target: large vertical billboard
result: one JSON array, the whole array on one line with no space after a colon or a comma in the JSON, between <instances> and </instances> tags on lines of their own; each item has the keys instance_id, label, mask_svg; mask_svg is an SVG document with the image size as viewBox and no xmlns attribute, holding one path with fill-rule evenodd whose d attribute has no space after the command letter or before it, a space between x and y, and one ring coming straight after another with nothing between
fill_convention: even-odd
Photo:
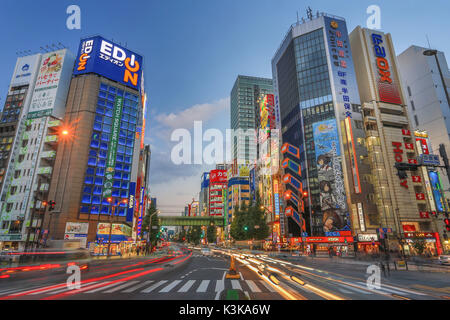
<instances>
[{"instance_id":1,"label":"large vertical billboard","mask_svg":"<svg viewBox=\"0 0 450 320\"><path fill-rule=\"evenodd\" d=\"M82 40L79 47L73 73L75 75L90 73L95 73L128 86L136 90L140 91L140 84L142 77L142 67L143 57L119 45L98 36L87 38Z\"/></svg>"},{"instance_id":2,"label":"large vertical billboard","mask_svg":"<svg viewBox=\"0 0 450 320\"><path fill-rule=\"evenodd\" d=\"M435 171L430 171L429 174L432 190L436 206L438 212L442 212L446 211L445 208L444 200L442 196L442 189L438 173Z\"/></svg>"},{"instance_id":3,"label":"large vertical billboard","mask_svg":"<svg viewBox=\"0 0 450 320\"><path fill-rule=\"evenodd\" d=\"M227 182L228 184L227 175L227 170L211 170L209 176L210 180L209 191L209 215L214 216L222 216L224 203L223 202L223 195L222 197L223 192L227 192Z\"/></svg>"},{"instance_id":4,"label":"large vertical billboard","mask_svg":"<svg viewBox=\"0 0 450 320\"><path fill-rule=\"evenodd\" d=\"M368 42L369 53L377 85L380 102L402 105L402 101L400 97L399 82L393 71L393 59L394 61L393 53L389 51L385 36L383 33L372 30L365 29L366 34L366 38Z\"/></svg>"},{"instance_id":5,"label":"large vertical billboard","mask_svg":"<svg viewBox=\"0 0 450 320\"><path fill-rule=\"evenodd\" d=\"M39 67L39 73L36 79L34 90L27 118L30 119L42 117L50 115L60 118L64 117L67 94L69 89L71 76L74 60L70 53L67 49L63 49L56 51L47 53L42 56Z\"/></svg>"},{"instance_id":6,"label":"large vertical billboard","mask_svg":"<svg viewBox=\"0 0 450 320\"><path fill-rule=\"evenodd\" d=\"M329 58L330 58L331 78L332 89L334 92L334 100L340 121L346 118L352 118L352 104L360 104L360 102L354 67L347 28L345 21L324 16L324 19Z\"/></svg>"},{"instance_id":7,"label":"large vertical billboard","mask_svg":"<svg viewBox=\"0 0 450 320\"><path fill-rule=\"evenodd\" d=\"M343 174L341 164L341 153L338 134L337 123L335 119L330 119L313 124L313 131L316 159L316 163L318 174L318 181L320 192L320 204L323 215L323 232L331 232L341 230L346 227L347 204Z\"/></svg>"}]
</instances>

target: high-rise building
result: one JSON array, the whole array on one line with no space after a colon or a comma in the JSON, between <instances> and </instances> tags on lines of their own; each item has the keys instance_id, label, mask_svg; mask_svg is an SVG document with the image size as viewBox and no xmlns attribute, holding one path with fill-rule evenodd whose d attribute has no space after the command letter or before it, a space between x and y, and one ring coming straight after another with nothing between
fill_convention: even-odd
<instances>
[{"instance_id":1,"label":"high-rise building","mask_svg":"<svg viewBox=\"0 0 450 320\"><path fill-rule=\"evenodd\" d=\"M428 235L427 248L435 252L441 250L441 242L436 232L436 227L432 217L432 212L436 212L436 204L433 198L432 188L437 184L429 180L436 178L434 173L428 174L428 167L421 167L409 172L404 176L397 171L394 165L410 164L414 165L419 164L419 158L420 154L429 155L431 151L425 138L418 136L411 128L407 105L407 99L404 94L403 86L400 75L391 35L378 31L357 27L350 34L350 39L364 118L363 124L368 138L360 141L367 145L369 153L368 161L372 169L371 175L367 177L374 187L375 202L378 209L378 223L380 227L393 231L383 234L388 249L397 250L401 249L408 254L413 250L412 244L424 235Z\"/></svg>"},{"instance_id":2,"label":"high-rise building","mask_svg":"<svg viewBox=\"0 0 450 320\"><path fill-rule=\"evenodd\" d=\"M234 130L232 146L232 156L239 164L254 163L257 157L256 138L255 132L256 126L256 118L255 111L258 105L257 101L261 94L268 94L273 93L272 80L270 79L238 75L232 90L230 102L231 104L231 129Z\"/></svg>"},{"instance_id":3,"label":"high-rise building","mask_svg":"<svg viewBox=\"0 0 450 320\"><path fill-rule=\"evenodd\" d=\"M132 227L139 223L140 208L145 177L139 169L141 151L144 147L143 140L144 135L143 126L145 115L145 93L143 87L143 58L134 52L99 36L95 36L81 40L67 100L64 122L69 128L72 139L66 140L59 145L49 194L49 198L56 202L55 209L50 217L50 238L59 239L71 237L70 231L74 226L84 231L76 233L87 238L87 242L100 248L108 241L111 225L114 230L111 240L113 255L118 246L125 244L132 239Z\"/></svg>"},{"instance_id":4,"label":"high-rise building","mask_svg":"<svg viewBox=\"0 0 450 320\"><path fill-rule=\"evenodd\" d=\"M221 169L217 169L215 170L211 170L209 176L209 192L208 196L209 200L208 201L209 205L208 210L208 216L222 216L225 203L223 195L226 191L227 185L227 170Z\"/></svg>"},{"instance_id":5,"label":"high-rise building","mask_svg":"<svg viewBox=\"0 0 450 320\"><path fill-rule=\"evenodd\" d=\"M19 148L17 137L21 135L26 117L33 93L36 78L39 71L39 65L41 58L41 54L31 55L32 56L19 57L16 62L15 68L13 74L9 87L8 92L2 112L0 116L0 196L2 193L4 182L12 174L12 170L8 170L10 162L14 162L14 156ZM0 199L4 202L4 197Z\"/></svg>"},{"instance_id":6,"label":"high-rise building","mask_svg":"<svg viewBox=\"0 0 450 320\"><path fill-rule=\"evenodd\" d=\"M417 130L422 130L427 132L431 144L437 154L441 144L444 145L447 155L450 155L450 99L449 95L450 91L450 71L444 53L440 51L425 48L413 45L397 56L400 72L406 91L404 92L411 120L412 127ZM444 189L446 193L446 198L450 200L450 187L446 173L442 171Z\"/></svg>"},{"instance_id":7,"label":"high-rise building","mask_svg":"<svg viewBox=\"0 0 450 320\"><path fill-rule=\"evenodd\" d=\"M208 211L209 207L209 172L204 172L201 177L201 186L199 196L199 211L200 215L204 216L209 215Z\"/></svg>"},{"instance_id":8,"label":"high-rise building","mask_svg":"<svg viewBox=\"0 0 450 320\"><path fill-rule=\"evenodd\" d=\"M21 124L22 128L17 133L16 138L19 148L9 163L9 168L12 174L8 176L3 189L4 199L4 204L1 211L2 221L14 221L14 225L22 226L15 229L19 250L37 246L45 235L44 215L46 207L45 202L48 198L47 196L52 175L57 146L61 141L67 138L64 134L63 126L61 120L64 116L66 100L74 63L74 57L66 48L56 51L43 54L38 64L38 72L29 106Z\"/></svg>"},{"instance_id":9,"label":"high-rise building","mask_svg":"<svg viewBox=\"0 0 450 320\"><path fill-rule=\"evenodd\" d=\"M370 168L367 162L367 151L363 143L357 142L364 140L363 120L346 23L343 18L322 13L303 21L292 25L272 60L272 71L274 82L276 128L281 129L282 143L292 146L290 152L284 153L284 158L299 164L284 168L283 182L285 189L293 194L285 203L285 209L288 216L287 237L301 237L299 241L307 242L306 250L311 250L315 245L317 254L325 252L331 247L344 253L353 251L353 235L362 234L377 225L377 212L372 200L372 187L367 178L370 174ZM297 214L302 216L298 220L305 220L306 232L301 233L301 226L291 217Z\"/></svg>"}]
</instances>

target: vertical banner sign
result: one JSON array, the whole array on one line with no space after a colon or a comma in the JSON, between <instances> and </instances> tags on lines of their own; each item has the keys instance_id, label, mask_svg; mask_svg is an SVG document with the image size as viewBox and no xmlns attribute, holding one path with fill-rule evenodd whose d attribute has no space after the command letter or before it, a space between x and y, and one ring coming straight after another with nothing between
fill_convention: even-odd
<instances>
[{"instance_id":1,"label":"vertical banner sign","mask_svg":"<svg viewBox=\"0 0 450 320\"><path fill-rule=\"evenodd\" d=\"M135 204L136 198L135 200L136 183L134 182L130 182L129 189L129 194L127 210L126 219L127 222L132 222L133 220Z\"/></svg>"},{"instance_id":2,"label":"vertical banner sign","mask_svg":"<svg viewBox=\"0 0 450 320\"><path fill-rule=\"evenodd\" d=\"M317 122L313 124L313 132L316 158L316 162L318 173L318 180L320 192L320 204L322 212L325 212L323 218L323 227L325 232L331 232L341 230L346 227L344 223L347 212L347 208L342 168L341 167L341 154L336 119L324 120L326 121Z\"/></svg>"},{"instance_id":3,"label":"vertical banner sign","mask_svg":"<svg viewBox=\"0 0 450 320\"><path fill-rule=\"evenodd\" d=\"M112 123L111 136L111 140L109 145L106 163L106 168L105 181L103 187L103 196L108 197L112 195L112 189L114 172L116 160L117 149L121 118L122 114L123 102L123 97L117 96L116 97L114 105L114 110Z\"/></svg>"}]
</instances>

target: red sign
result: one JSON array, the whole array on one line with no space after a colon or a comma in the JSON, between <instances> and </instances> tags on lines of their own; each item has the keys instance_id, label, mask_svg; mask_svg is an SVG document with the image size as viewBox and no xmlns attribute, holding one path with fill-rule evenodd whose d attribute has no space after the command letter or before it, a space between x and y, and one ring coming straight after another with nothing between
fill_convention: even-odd
<instances>
[{"instance_id":1,"label":"red sign","mask_svg":"<svg viewBox=\"0 0 450 320\"><path fill-rule=\"evenodd\" d=\"M420 217L424 219L431 218L429 216L429 212L420 212Z\"/></svg>"},{"instance_id":2,"label":"red sign","mask_svg":"<svg viewBox=\"0 0 450 320\"><path fill-rule=\"evenodd\" d=\"M353 237L306 237L306 241L312 243L345 243L345 240L347 240L347 243L353 243L354 240Z\"/></svg>"},{"instance_id":3,"label":"red sign","mask_svg":"<svg viewBox=\"0 0 450 320\"><path fill-rule=\"evenodd\" d=\"M402 134L405 136L411 136L411 134L410 130L404 129L402 129Z\"/></svg>"},{"instance_id":4,"label":"red sign","mask_svg":"<svg viewBox=\"0 0 450 320\"><path fill-rule=\"evenodd\" d=\"M400 142L394 142L393 140L392 144L394 148L395 157L395 161L401 163L403 160L402 153L403 155L403 150L401 149L402 143Z\"/></svg>"},{"instance_id":5,"label":"red sign","mask_svg":"<svg viewBox=\"0 0 450 320\"><path fill-rule=\"evenodd\" d=\"M416 193L416 199L419 200L425 200L425 194L423 193Z\"/></svg>"},{"instance_id":6,"label":"red sign","mask_svg":"<svg viewBox=\"0 0 450 320\"><path fill-rule=\"evenodd\" d=\"M408 163L413 164L418 164L417 160L415 159L408 159Z\"/></svg>"},{"instance_id":7,"label":"red sign","mask_svg":"<svg viewBox=\"0 0 450 320\"><path fill-rule=\"evenodd\" d=\"M434 234L430 232L405 232L404 234L405 238L434 238Z\"/></svg>"},{"instance_id":8,"label":"red sign","mask_svg":"<svg viewBox=\"0 0 450 320\"><path fill-rule=\"evenodd\" d=\"M422 148L423 155L424 154L429 154L429 150L427 140L425 139L420 138L416 138L416 141L420 141Z\"/></svg>"},{"instance_id":9,"label":"red sign","mask_svg":"<svg viewBox=\"0 0 450 320\"><path fill-rule=\"evenodd\" d=\"M210 183L226 183L227 181L227 170L211 170L210 173Z\"/></svg>"},{"instance_id":10,"label":"red sign","mask_svg":"<svg viewBox=\"0 0 450 320\"><path fill-rule=\"evenodd\" d=\"M418 183L422 182L421 176L412 176L412 179L414 183Z\"/></svg>"},{"instance_id":11,"label":"red sign","mask_svg":"<svg viewBox=\"0 0 450 320\"><path fill-rule=\"evenodd\" d=\"M405 148L409 150L414 150L414 144L410 143L405 143Z\"/></svg>"}]
</instances>

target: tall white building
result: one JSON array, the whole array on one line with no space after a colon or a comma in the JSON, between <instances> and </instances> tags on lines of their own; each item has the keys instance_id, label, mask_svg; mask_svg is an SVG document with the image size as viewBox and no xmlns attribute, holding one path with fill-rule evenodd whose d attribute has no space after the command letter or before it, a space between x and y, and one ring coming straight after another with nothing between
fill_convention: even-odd
<instances>
[{"instance_id":1,"label":"tall white building","mask_svg":"<svg viewBox=\"0 0 450 320\"><path fill-rule=\"evenodd\" d=\"M448 156L450 156L450 104L448 93L450 90L450 73L444 53L440 51L436 51L436 56L432 55L426 55L427 51L433 53L433 50L413 45L403 52L397 57L401 76L406 90L405 95L407 99L408 110L411 117L411 122L414 129L428 132L430 143L435 154L439 154L439 145L444 144ZM450 187L445 170L441 171L442 179L447 199L450 195ZM447 89L445 91L444 82Z\"/></svg>"}]
</instances>

